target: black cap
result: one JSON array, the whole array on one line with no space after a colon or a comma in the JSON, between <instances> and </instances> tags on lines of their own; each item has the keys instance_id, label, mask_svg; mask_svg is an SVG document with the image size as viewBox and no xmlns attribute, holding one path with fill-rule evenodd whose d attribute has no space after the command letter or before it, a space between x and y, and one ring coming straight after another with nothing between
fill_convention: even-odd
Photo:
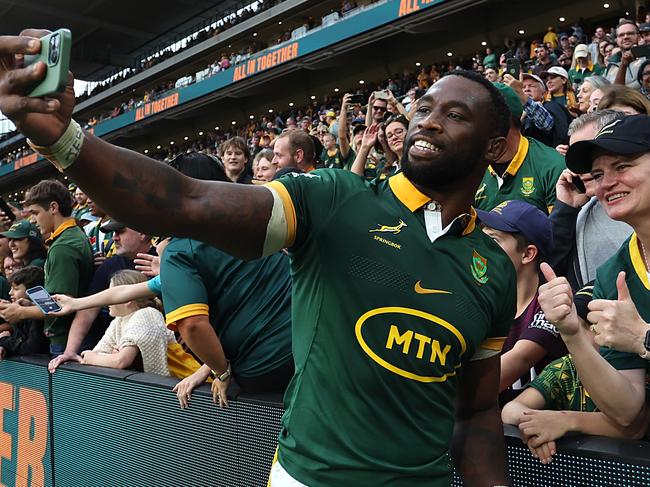
<instances>
[{"instance_id":1,"label":"black cap","mask_svg":"<svg viewBox=\"0 0 650 487\"><path fill-rule=\"evenodd\" d=\"M126 225L119 222L113 219L110 219L100 227L101 231L105 233L118 231L123 229L126 228Z\"/></svg>"},{"instance_id":2,"label":"black cap","mask_svg":"<svg viewBox=\"0 0 650 487\"><path fill-rule=\"evenodd\" d=\"M639 32L642 33L650 32L650 23L643 23L639 25Z\"/></svg>"},{"instance_id":3,"label":"black cap","mask_svg":"<svg viewBox=\"0 0 650 487\"><path fill-rule=\"evenodd\" d=\"M620 155L630 155L650 152L650 115L632 115L615 121L603 127L596 135L593 140L581 141L571 145L566 155L566 167L577 174L587 173L591 171L594 155L598 151Z\"/></svg>"}]
</instances>

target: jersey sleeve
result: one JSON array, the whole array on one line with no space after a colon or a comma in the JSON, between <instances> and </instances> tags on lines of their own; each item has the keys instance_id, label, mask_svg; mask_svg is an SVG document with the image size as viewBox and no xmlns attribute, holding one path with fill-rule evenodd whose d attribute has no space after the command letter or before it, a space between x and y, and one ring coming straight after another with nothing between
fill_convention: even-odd
<instances>
[{"instance_id":1,"label":"jersey sleeve","mask_svg":"<svg viewBox=\"0 0 650 487\"><path fill-rule=\"evenodd\" d=\"M150 291L160 297L162 294L162 286L161 282L160 275L158 275L154 277L147 281L147 286L149 290Z\"/></svg>"},{"instance_id":2,"label":"jersey sleeve","mask_svg":"<svg viewBox=\"0 0 650 487\"><path fill-rule=\"evenodd\" d=\"M44 286L50 294L64 294L76 297L80 296L80 289L81 276L80 272L81 266L79 252L68 245L58 245L52 247L49 252L46 263L46 274L47 278Z\"/></svg>"},{"instance_id":3,"label":"jersey sleeve","mask_svg":"<svg viewBox=\"0 0 650 487\"><path fill-rule=\"evenodd\" d=\"M504 279L502 286L496 293L502 297L499 301L500 306L494 308L494 317L487 336L476 351L471 360L477 360L486 359L500 354L511 327L515 318L516 310L516 278L514 269L511 265L503 269Z\"/></svg>"},{"instance_id":4,"label":"jersey sleeve","mask_svg":"<svg viewBox=\"0 0 650 487\"><path fill-rule=\"evenodd\" d=\"M293 173L264 185L273 191L275 201L280 201L283 215L274 222L273 216L269 225L286 225L286 236L284 243L277 248L265 250L265 256L284 247L294 250L298 248L305 242L307 236L316 233L321 228L327 225L332 210L343 199L350 195L351 183L358 182L359 178L346 171L332 170L318 170L308 173ZM270 227L267 231L267 241L269 232L274 230Z\"/></svg>"},{"instance_id":5,"label":"jersey sleeve","mask_svg":"<svg viewBox=\"0 0 650 487\"><path fill-rule=\"evenodd\" d=\"M559 377L564 368L563 365L567 357L563 357L548 364L539 375L528 384L528 386L538 391L543 397L545 401L544 408L551 409L557 409L557 406L566 391L563 390Z\"/></svg>"},{"instance_id":6,"label":"jersey sleeve","mask_svg":"<svg viewBox=\"0 0 650 487\"><path fill-rule=\"evenodd\" d=\"M165 285L162 289L162 295L166 317L166 323L170 329L175 330L177 321L192 316L209 315L208 293L204 285L198 268L193 246L193 242L188 239L174 239L169 244L162 257L160 279L165 281Z\"/></svg>"}]
</instances>

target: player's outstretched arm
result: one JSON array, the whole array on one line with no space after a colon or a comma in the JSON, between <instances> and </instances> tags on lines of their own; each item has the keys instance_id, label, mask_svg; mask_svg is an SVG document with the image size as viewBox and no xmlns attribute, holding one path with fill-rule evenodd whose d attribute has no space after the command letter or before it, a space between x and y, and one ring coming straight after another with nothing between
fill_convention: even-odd
<instances>
[{"instance_id":1,"label":"player's outstretched arm","mask_svg":"<svg viewBox=\"0 0 650 487\"><path fill-rule=\"evenodd\" d=\"M251 185L202 181L187 177L166 165L134 152L111 145L87 133L79 158L66 171L88 196L109 214L129 227L148 234L195 238L215 246L233 255L244 258L260 257L273 204L273 197L268 189Z\"/></svg>"},{"instance_id":2,"label":"player's outstretched arm","mask_svg":"<svg viewBox=\"0 0 650 487\"><path fill-rule=\"evenodd\" d=\"M24 68L24 55L40 52L39 38L49 33L43 30L25 30L18 36L0 36L0 109L43 155L57 162L91 198L112 216L130 227L149 234L192 237L209 243L239 257L253 258L261 255L273 201L271 193L266 188L199 181L184 176L163 164L131 151L113 146L89 134L83 134L71 117L74 104L73 75L69 75L67 89L62 93L46 98L32 98L25 96L45 78L47 68L43 62Z\"/></svg>"},{"instance_id":3,"label":"player's outstretched arm","mask_svg":"<svg viewBox=\"0 0 650 487\"><path fill-rule=\"evenodd\" d=\"M487 359L471 361L464 365L461 372L456 402L456 421L451 448L451 455L465 486L495 486L510 485L508 480L503 429L498 402L498 394L500 378L500 359L498 355Z\"/></svg>"}]
</instances>

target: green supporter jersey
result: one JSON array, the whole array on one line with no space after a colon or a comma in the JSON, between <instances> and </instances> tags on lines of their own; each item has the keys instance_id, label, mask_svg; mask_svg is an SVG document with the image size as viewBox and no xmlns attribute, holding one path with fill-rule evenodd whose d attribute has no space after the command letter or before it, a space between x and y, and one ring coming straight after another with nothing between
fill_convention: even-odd
<instances>
[{"instance_id":1,"label":"green supporter jersey","mask_svg":"<svg viewBox=\"0 0 650 487\"><path fill-rule=\"evenodd\" d=\"M52 235L48 241L50 244L45 263L45 289L51 294L64 294L79 298L86 290L94 272L93 256L91 248L85 233L76 225L75 220L71 219L63 223ZM66 345L68 332L75 314L64 316L47 318L44 323L45 333L49 338L52 344Z\"/></svg>"},{"instance_id":2,"label":"green supporter jersey","mask_svg":"<svg viewBox=\"0 0 650 487\"><path fill-rule=\"evenodd\" d=\"M323 167L330 168L347 169L348 171L351 167L356 157L354 150L350 147L346 158L342 157L341 152L339 147L337 145L336 151L333 155L329 155L327 149L323 149L320 157Z\"/></svg>"},{"instance_id":3,"label":"green supporter jersey","mask_svg":"<svg viewBox=\"0 0 650 487\"><path fill-rule=\"evenodd\" d=\"M475 197L475 206L481 210L489 211L504 201L513 200L521 200L533 205L549 215L556 198L556 184L562 172L566 168L563 156L555 150L532 138L528 138L521 136L518 151L508 166L502 178L497 175L491 166L487 170L480 185Z\"/></svg>"},{"instance_id":4,"label":"green supporter jersey","mask_svg":"<svg viewBox=\"0 0 650 487\"><path fill-rule=\"evenodd\" d=\"M278 461L292 477L310 486L450 486L452 469L448 450L454 425L454 401L458 384L458 371L470 360L498 355L515 315L515 272L507 255L477 227L475 212L457 217L443 234L432 242L426 231L423 206L431 201L401 174L372 183L346 171L320 170L307 174L291 175L268 184L282 198L288 228L293 280L293 345L296 373L285 395L285 412L279 437Z\"/></svg>"},{"instance_id":5,"label":"green supporter jersey","mask_svg":"<svg viewBox=\"0 0 650 487\"><path fill-rule=\"evenodd\" d=\"M593 293L593 299L599 299L618 300L618 292L616 284L617 277L621 270L626 272L626 282L632 299L642 319L650 323L650 284L642 255L639 250L638 238L634 232L623 244L619 250L611 258L598 268ZM618 351L605 347L601 347L600 352L607 361L618 370L641 369L649 370L650 366L650 361L646 360L635 354Z\"/></svg>"},{"instance_id":6,"label":"green supporter jersey","mask_svg":"<svg viewBox=\"0 0 650 487\"><path fill-rule=\"evenodd\" d=\"M264 258L252 261L243 261L196 240L174 238L166 248L161 263L162 296L168 325L173 329L176 321L192 316L207 315L218 336L235 375L249 378L261 376L276 369L291 360L291 277L288 257L280 252Z\"/></svg>"},{"instance_id":7,"label":"green supporter jersey","mask_svg":"<svg viewBox=\"0 0 650 487\"><path fill-rule=\"evenodd\" d=\"M543 370L528 386L535 389L543 396L546 403L544 409L576 411L585 412L593 412L598 411L597 407L581 383L574 363L570 355L565 355L546 366Z\"/></svg>"}]
</instances>

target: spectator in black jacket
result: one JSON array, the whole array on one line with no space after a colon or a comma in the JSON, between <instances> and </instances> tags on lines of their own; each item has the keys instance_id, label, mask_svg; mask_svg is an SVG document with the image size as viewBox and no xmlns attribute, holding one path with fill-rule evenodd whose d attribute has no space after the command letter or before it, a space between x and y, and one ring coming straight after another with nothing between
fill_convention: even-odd
<instances>
[{"instance_id":1,"label":"spectator in black jacket","mask_svg":"<svg viewBox=\"0 0 650 487\"><path fill-rule=\"evenodd\" d=\"M0 360L6 357L18 355L45 354L49 353L49 341L43 332L43 320L26 319L13 324L10 336L0 338ZM10 294L12 302L17 302L23 299L28 299L25 291L33 286L44 286L44 272L42 268L35 266L28 266L15 271L9 279L11 286Z\"/></svg>"}]
</instances>

